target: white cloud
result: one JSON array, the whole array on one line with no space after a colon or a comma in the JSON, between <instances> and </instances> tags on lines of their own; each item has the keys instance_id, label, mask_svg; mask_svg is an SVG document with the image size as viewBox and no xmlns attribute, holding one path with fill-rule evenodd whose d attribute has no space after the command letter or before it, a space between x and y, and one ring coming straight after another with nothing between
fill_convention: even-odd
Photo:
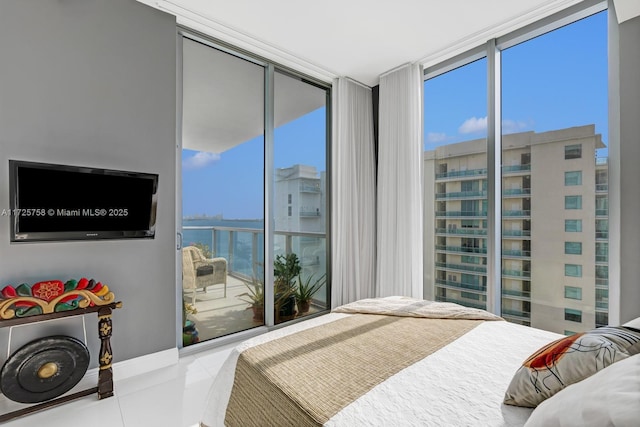
<instances>
[{"instance_id":1,"label":"white cloud","mask_svg":"<svg viewBox=\"0 0 640 427\"><path fill-rule=\"evenodd\" d=\"M506 119L502 123L502 132L505 134L512 133L516 133L524 130L531 126L529 124L523 121L518 121Z\"/></svg>"},{"instance_id":2,"label":"white cloud","mask_svg":"<svg viewBox=\"0 0 640 427\"><path fill-rule=\"evenodd\" d=\"M468 119L459 127L458 131L462 134L466 134L484 132L487 130L487 116L480 118L473 117Z\"/></svg>"},{"instance_id":3,"label":"white cloud","mask_svg":"<svg viewBox=\"0 0 640 427\"><path fill-rule=\"evenodd\" d=\"M427 142L430 143L437 143L442 142L447 140L447 136L446 133L429 132L428 134L427 132Z\"/></svg>"},{"instance_id":4,"label":"white cloud","mask_svg":"<svg viewBox=\"0 0 640 427\"><path fill-rule=\"evenodd\" d=\"M220 160L220 154L216 153L203 152L199 152L191 157L183 160L183 168L186 170L191 170L203 168L208 166Z\"/></svg>"}]
</instances>

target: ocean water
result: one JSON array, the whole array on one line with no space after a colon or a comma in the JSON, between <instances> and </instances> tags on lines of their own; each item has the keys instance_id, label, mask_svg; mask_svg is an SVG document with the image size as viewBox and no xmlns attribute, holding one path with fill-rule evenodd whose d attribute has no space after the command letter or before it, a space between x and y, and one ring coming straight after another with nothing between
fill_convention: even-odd
<instances>
[{"instance_id":1,"label":"ocean water","mask_svg":"<svg viewBox=\"0 0 640 427\"><path fill-rule=\"evenodd\" d=\"M206 218L183 219L183 246L188 246L196 244L206 245L212 252L213 257L224 257L229 261L229 270L250 277L263 274L259 270L264 261L263 253L264 241L264 220L249 220ZM227 227L237 229L233 232L222 230L217 231L216 242L213 242L213 234L211 229L188 229L193 226L202 227ZM255 260L253 244L257 244L255 251L257 255ZM241 229L249 229L244 231Z\"/></svg>"}]
</instances>

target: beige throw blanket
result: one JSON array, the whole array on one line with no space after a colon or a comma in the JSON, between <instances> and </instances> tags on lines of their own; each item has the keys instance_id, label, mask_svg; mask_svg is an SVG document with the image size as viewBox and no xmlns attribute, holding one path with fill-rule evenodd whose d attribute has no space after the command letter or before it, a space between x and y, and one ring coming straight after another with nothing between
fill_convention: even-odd
<instances>
[{"instance_id":1,"label":"beige throw blanket","mask_svg":"<svg viewBox=\"0 0 640 427\"><path fill-rule=\"evenodd\" d=\"M482 322L475 317L485 317L481 320L499 320L499 317L487 314L482 316L474 308L470 319L463 318L463 310L450 307L446 311L437 303L433 308L449 318L425 319L425 312L417 316L405 314L407 310L393 309L394 315L357 314L249 348L239 355L234 382L227 408L225 422L226 426L320 426L349 404L401 370L422 359L463 335ZM380 299L380 304L390 309L389 303L400 303L392 299ZM352 310L354 306L345 306L344 310ZM370 309L375 305L365 300ZM415 312L417 307L413 306L408 312Z\"/></svg>"},{"instance_id":2,"label":"beige throw blanket","mask_svg":"<svg viewBox=\"0 0 640 427\"><path fill-rule=\"evenodd\" d=\"M389 297L364 299L352 303L341 306L332 311L342 313L353 313L376 314L393 316L452 319L495 320L503 320L502 318L484 310L466 307L454 303L423 300L399 296L393 296Z\"/></svg>"}]
</instances>

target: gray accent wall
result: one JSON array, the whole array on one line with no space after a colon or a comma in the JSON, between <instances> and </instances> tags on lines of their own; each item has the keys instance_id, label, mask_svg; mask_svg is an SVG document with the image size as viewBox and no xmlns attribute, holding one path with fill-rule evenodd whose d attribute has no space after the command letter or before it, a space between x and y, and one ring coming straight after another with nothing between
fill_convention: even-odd
<instances>
[{"instance_id":1,"label":"gray accent wall","mask_svg":"<svg viewBox=\"0 0 640 427\"><path fill-rule=\"evenodd\" d=\"M614 53L618 55L619 75L619 104L611 107L619 110L620 164L620 206L621 210L620 231L620 281L621 285L620 306L620 319L623 323L640 315L640 148L640 17L636 17L620 24L618 29L619 51Z\"/></svg>"},{"instance_id":2,"label":"gray accent wall","mask_svg":"<svg viewBox=\"0 0 640 427\"><path fill-rule=\"evenodd\" d=\"M9 208L8 159L15 159L147 172L159 174L159 186L156 237L152 239L9 244L9 217L0 217L0 286L51 279L93 278L108 285L124 308L114 311L112 346L116 362L176 347L176 252L175 248L176 160L176 17L132 0L20 0L1 2L0 7L0 209ZM97 366L97 317L89 314L86 318L92 367ZM34 325L30 330L20 329L13 332L14 336L37 335L39 330L48 335L50 327ZM7 331L0 331L0 348L5 349Z\"/></svg>"}]
</instances>

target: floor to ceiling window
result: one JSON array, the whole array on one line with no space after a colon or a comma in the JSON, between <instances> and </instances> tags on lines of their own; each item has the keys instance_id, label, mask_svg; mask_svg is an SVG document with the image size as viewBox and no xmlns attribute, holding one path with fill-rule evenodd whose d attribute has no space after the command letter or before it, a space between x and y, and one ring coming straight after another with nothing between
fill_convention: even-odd
<instances>
[{"instance_id":1,"label":"floor to ceiling window","mask_svg":"<svg viewBox=\"0 0 640 427\"><path fill-rule=\"evenodd\" d=\"M258 327L283 322L326 310L330 286L326 245L329 227L327 215L328 186L327 173L327 114L328 87L306 81L293 74L281 72L272 64L237 53L230 49L187 34L181 39L182 63L182 173L181 212L183 317L183 347Z\"/></svg>"},{"instance_id":2,"label":"floor to ceiling window","mask_svg":"<svg viewBox=\"0 0 640 427\"><path fill-rule=\"evenodd\" d=\"M308 83L298 77L276 70L274 77L274 177L275 181L274 196L274 237L273 244L275 284L274 299L275 323L327 309L329 299L327 283L327 231L328 222L326 156L327 124L327 89Z\"/></svg>"},{"instance_id":3,"label":"floor to ceiling window","mask_svg":"<svg viewBox=\"0 0 640 427\"><path fill-rule=\"evenodd\" d=\"M486 201L487 165L486 90L487 74L487 60L482 58L426 81L424 85L424 129L425 245L424 273L430 283L425 288L425 298L456 303L486 309L486 256L487 210Z\"/></svg>"},{"instance_id":4,"label":"floor to ceiling window","mask_svg":"<svg viewBox=\"0 0 640 427\"><path fill-rule=\"evenodd\" d=\"M607 83L607 12L603 3L589 2L589 9L574 8L518 32L489 42L487 46L425 70L424 96L425 112L425 298L490 309L510 321L562 333L580 332L608 323L608 240ZM489 204L488 187L496 193L497 204ZM486 221L493 216L498 219L493 230ZM491 135L491 119L500 124ZM485 166L466 166L479 159ZM495 62L477 59L483 53ZM498 242L493 249L486 243L493 239ZM489 302L486 297L492 293L498 297ZM490 150L485 143L487 139L496 149ZM463 130L473 130L476 134L464 135ZM488 279L493 267L495 280ZM487 152L496 154L487 160Z\"/></svg>"},{"instance_id":5,"label":"floor to ceiling window","mask_svg":"<svg viewBox=\"0 0 640 427\"><path fill-rule=\"evenodd\" d=\"M502 265L502 315L508 320L558 332L582 332L602 325L600 317L606 317L608 306L608 284L596 282L597 269L608 266L608 260L597 256L596 245L603 251L608 245L608 239L596 236L596 220L608 218L607 153L607 12L603 11L502 51Z\"/></svg>"}]
</instances>

